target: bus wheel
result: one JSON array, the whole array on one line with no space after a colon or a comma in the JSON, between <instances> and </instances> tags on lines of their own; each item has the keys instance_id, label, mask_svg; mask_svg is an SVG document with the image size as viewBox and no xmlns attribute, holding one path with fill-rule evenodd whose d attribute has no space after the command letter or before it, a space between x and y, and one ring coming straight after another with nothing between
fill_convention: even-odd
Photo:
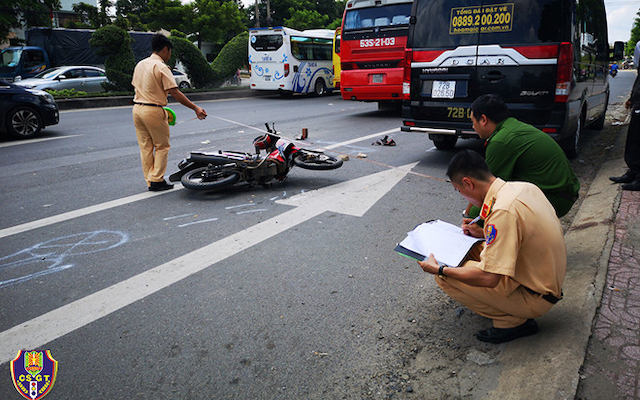
<instances>
[{"instance_id":1,"label":"bus wheel","mask_svg":"<svg viewBox=\"0 0 640 400\"><path fill-rule=\"evenodd\" d=\"M314 89L315 94L320 97L326 94L326 87L323 79L318 79L315 84Z\"/></svg>"}]
</instances>

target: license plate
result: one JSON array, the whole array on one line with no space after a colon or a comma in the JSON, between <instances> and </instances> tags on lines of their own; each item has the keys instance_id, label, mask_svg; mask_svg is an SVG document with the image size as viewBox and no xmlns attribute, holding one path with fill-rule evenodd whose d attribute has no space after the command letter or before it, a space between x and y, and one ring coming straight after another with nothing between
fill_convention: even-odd
<instances>
[{"instance_id":1,"label":"license plate","mask_svg":"<svg viewBox=\"0 0 640 400\"><path fill-rule=\"evenodd\" d=\"M266 82L271 81L271 76L267 75L264 76Z\"/></svg>"},{"instance_id":2,"label":"license plate","mask_svg":"<svg viewBox=\"0 0 640 400\"><path fill-rule=\"evenodd\" d=\"M455 94L456 81L433 81L431 96L433 98L446 98L453 99Z\"/></svg>"},{"instance_id":3,"label":"license plate","mask_svg":"<svg viewBox=\"0 0 640 400\"><path fill-rule=\"evenodd\" d=\"M372 77L372 83L383 83L384 74L373 74Z\"/></svg>"}]
</instances>

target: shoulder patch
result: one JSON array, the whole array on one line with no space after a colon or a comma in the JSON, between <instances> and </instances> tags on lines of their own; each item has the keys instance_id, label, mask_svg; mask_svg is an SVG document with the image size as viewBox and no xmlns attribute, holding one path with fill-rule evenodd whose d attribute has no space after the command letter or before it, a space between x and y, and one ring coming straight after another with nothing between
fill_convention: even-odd
<instances>
[{"instance_id":1,"label":"shoulder patch","mask_svg":"<svg viewBox=\"0 0 640 400\"><path fill-rule=\"evenodd\" d=\"M487 246L492 244L495 240L497 236L497 230L494 224L490 224L485 227L485 232L486 244Z\"/></svg>"}]
</instances>

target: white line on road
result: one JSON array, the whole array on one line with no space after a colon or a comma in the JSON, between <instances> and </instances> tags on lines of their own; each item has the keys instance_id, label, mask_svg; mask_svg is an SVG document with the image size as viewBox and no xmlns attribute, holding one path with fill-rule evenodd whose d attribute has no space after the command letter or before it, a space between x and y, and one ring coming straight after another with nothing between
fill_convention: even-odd
<instances>
[{"instance_id":1,"label":"white line on road","mask_svg":"<svg viewBox=\"0 0 640 400\"><path fill-rule=\"evenodd\" d=\"M13 146L29 144L41 142L53 140L71 138L80 136L84 136L81 134L77 135L74 135L60 136L45 138L26 140L22 140L11 142L4 143L0 143L0 148L9 147Z\"/></svg>"},{"instance_id":2,"label":"white line on road","mask_svg":"<svg viewBox=\"0 0 640 400\"><path fill-rule=\"evenodd\" d=\"M13 327L0 333L0 365L13 359L20 349L36 349L56 339L74 331L186 278L236 254L317 216L327 211L331 211L354 216L361 216L396 185L417 162L395 169L386 170L298 195L280 203L298 207L229 236L225 238L68 304Z\"/></svg>"},{"instance_id":3,"label":"white line on road","mask_svg":"<svg viewBox=\"0 0 640 400\"><path fill-rule=\"evenodd\" d=\"M72 211L60 214L42 219L22 224L0 230L0 238L9 236L24 232L87 215L123 205L150 198L158 195L170 193L183 187L177 184L173 191L155 192L148 192L130 196ZM354 139L328 146L325 148L331 149L350 144L356 142L369 139L373 137L390 133L398 130L398 128Z\"/></svg>"},{"instance_id":4,"label":"white line on road","mask_svg":"<svg viewBox=\"0 0 640 400\"><path fill-rule=\"evenodd\" d=\"M172 191L152 192L147 192L122 198L68 212L56 215L42 219L18 225L0 230L0 238L5 237L54 224L105 210L127 204L165 194L177 190L182 189L182 186L176 185Z\"/></svg>"}]
</instances>

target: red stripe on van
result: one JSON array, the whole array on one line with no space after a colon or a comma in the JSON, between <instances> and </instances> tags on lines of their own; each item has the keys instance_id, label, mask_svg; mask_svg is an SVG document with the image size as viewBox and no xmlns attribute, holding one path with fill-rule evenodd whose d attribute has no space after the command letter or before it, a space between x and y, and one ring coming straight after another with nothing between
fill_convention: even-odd
<instances>
[{"instance_id":1,"label":"red stripe on van","mask_svg":"<svg viewBox=\"0 0 640 400\"><path fill-rule=\"evenodd\" d=\"M544 59L557 58L559 45L537 45L535 46L525 46L505 47L508 48L512 48L525 57L529 59Z\"/></svg>"}]
</instances>

